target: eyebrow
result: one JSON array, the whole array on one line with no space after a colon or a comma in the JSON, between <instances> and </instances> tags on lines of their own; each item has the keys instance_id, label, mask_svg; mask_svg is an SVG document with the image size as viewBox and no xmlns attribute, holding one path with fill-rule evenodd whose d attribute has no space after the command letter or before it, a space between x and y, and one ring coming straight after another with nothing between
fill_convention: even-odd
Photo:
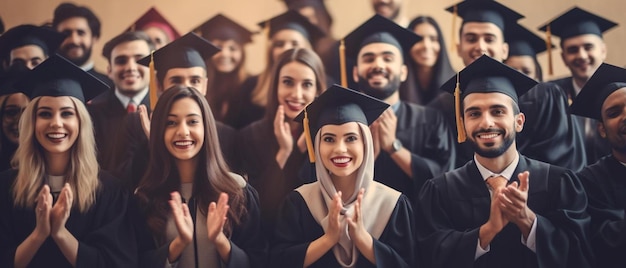
<instances>
[{"instance_id":1,"label":"eyebrow","mask_svg":"<svg viewBox=\"0 0 626 268\"><path fill-rule=\"evenodd\" d=\"M201 117L201 115L193 113L189 113L191 114L188 114L184 117L191 117L196 116ZM168 114L168 117L178 117L178 115L174 114Z\"/></svg>"},{"instance_id":2,"label":"eyebrow","mask_svg":"<svg viewBox=\"0 0 626 268\"><path fill-rule=\"evenodd\" d=\"M336 137L337 135L333 133L325 132L321 134L323 135L321 136L331 136ZM349 133L345 133L343 136L359 135L355 132L347 132Z\"/></svg>"},{"instance_id":3,"label":"eyebrow","mask_svg":"<svg viewBox=\"0 0 626 268\"><path fill-rule=\"evenodd\" d=\"M58 110L73 110L76 108L69 106L64 106L66 107L62 107ZM40 106L42 107L38 107L37 110L52 110L52 108L45 106Z\"/></svg>"},{"instance_id":4,"label":"eyebrow","mask_svg":"<svg viewBox=\"0 0 626 268\"><path fill-rule=\"evenodd\" d=\"M395 56L395 54L391 51L384 51L380 53L368 52L364 53L361 57L361 58L368 57L376 56L380 54L381 55L390 55Z\"/></svg>"},{"instance_id":5,"label":"eyebrow","mask_svg":"<svg viewBox=\"0 0 626 268\"><path fill-rule=\"evenodd\" d=\"M496 104L489 106L489 109L507 109L508 111L508 107L504 105L500 104ZM464 113L472 111L480 111L480 108L475 106L471 106L473 107L469 107L464 110Z\"/></svg>"}]
</instances>

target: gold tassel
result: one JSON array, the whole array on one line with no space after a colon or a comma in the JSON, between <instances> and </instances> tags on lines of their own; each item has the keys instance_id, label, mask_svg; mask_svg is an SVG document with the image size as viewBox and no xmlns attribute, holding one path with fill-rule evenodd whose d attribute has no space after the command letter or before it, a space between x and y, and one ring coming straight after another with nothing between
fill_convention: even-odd
<instances>
[{"instance_id":1,"label":"gold tassel","mask_svg":"<svg viewBox=\"0 0 626 268\"><path fill-rule=\"evenodd\" d=\"M151 54L151 59L149 65L150 76L149 91L150 108L152 112L153 111L158 99L158 93L157 95L158 87L156 73L154 65L154 51L152 51Z\"/></svg>"},{"instance_id":2,"label":"gold tassel","mask_svg":"<svg viewBox=\"0 0 626 268\"><path fill-rule=\"evenodd\" d=\"M308 114L305 107L304 112L303 126L306 144L310 163L315 163L315 155L314 151L313 146L309 124Z\"/></svg>"},{"instance_id":3,"label":"gold tassel","mask_svg":"<svg viewBox=\"0 0 626 268\"><path fill-rule=\"evenodd\" d=\"M458 14L458 8L456 4L453 7L453 12L452 29L451 34L452 32L451 44L450 42L451 48L450 46L450 51L455 51L456 49L456 22Z\"/></svg>"},{"instance_id":4,"label":"gold tassel","mask_svg":"<svg viewBox=\"0 0 626 268\"><path fill-rule=\"evenodd\" d=\"M455 89L454 93L455 103L455 112L456 120L457 134L458 132L457 138L459 143L463 143L466 139L466 133L464 127L462 114L461 109L461 94L459 78L459 74L457 74L457 80Z\"/></svg>"},{"instance_id":5,"label":"gold tassel","mask_svg":"<svg viewBox=\"0 0 626 268\"><path fill-rule=\"evenodd\" d=\"M339 50L340 64L341 85L342 86L347 88L348 87L347 78L346 68L345 49L345 43L343 39L340 42Z\"/></svg>"},{"instance_id":6,"label":"gold tassel","mask_svg":"<svg viewBox=\"0 0 626 268\"><path fill-rule=\"evenodd\" d=\"M551 28L549 24L548 23L546 30L546 43L548 56L548 73L551 77L553 74L553 70L552 51L551 30Z\"/></svg>"}]
</instances>

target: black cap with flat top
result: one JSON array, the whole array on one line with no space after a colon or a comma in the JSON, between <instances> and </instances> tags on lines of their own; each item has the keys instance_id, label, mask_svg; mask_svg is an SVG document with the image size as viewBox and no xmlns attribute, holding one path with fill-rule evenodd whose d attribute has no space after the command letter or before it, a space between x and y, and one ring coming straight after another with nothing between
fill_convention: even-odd
<instances>
[{"instance_id":1,"label":"black cap with flat top","mask_svg":"<svg viewBox=\"0 0 626 268\"><path fill-rule=\"evenodd\" d=\"M174 68L182 68L201 67L206 68L205 59L209 59L215 54L220 51L220 49L205 39L191 32L153 52L154 62L154 67L157 72L164 71ZM145 66L149 66L152 55L148 55L138 61L138 63Z\"/></svg>"},{"instance_id":2,"label":"black cap with flat top","mask_svg":"<svg viewBox=\"0 0 626 268\"><path fill-rule=\"evenodd\" d=\"M447 8L445 10L459 16L463 19L463 23L474 22L493 23L504 32L505 32L507 26L524 17L524 16L502 4L492 0L465 0Z\"/></svg>"},{"instance_id":3,"label":"black cap with flat top","mask_svg":"<svg viewBox=\"0 0 626 268\"><path fill-rule=\"evenodd\" d=\"M509 46L509 56L530 56L534 57L538 54L543 52L547 50L546 41L520 24L515 24L508 28L505 34L505 39ZM554 48L553 44L551 48Z\"/></svg>"},{"instance_id":4,"label":"black cap with flat top","mask_svg":"<svg viewBox=\"0 0 626 268\"><path fill-rule=\"evenodd\" d=\"M398 25L392 21L380 15L376 14L343 38L345 45L346 56L353 59L357 59L360 49L368 44L377 43L384 43L392 45L398 48L403 55L409 53L414 44L422 40L422 37L409 30Z\"/></svg>"},{"instance_id":5,"label":"black cap with flat top","mask_svg":"<svg viewBox=\"0 0 626 268\"><path fill-rule=\"evenodd\" d=\"M180 37L179 32L175 28L155 7L152 7L142 15L129 27L124 32L133 31L140 31L150 27L156 27L162 30L172 41Z\"/></svg>"},{"instance_id":6,"label":"black cap with flat top","mask_svg":"<svg viewBox=\"0 0 626 268\"><path fill-rule=\"evenodd\" d=\"M21 63L17 63L10 66L8 70L0 75L0 96L8 95L22 92L13 85L17 82L30 71L25 64Z\"/></svg>"},{"instance_id":7,"label":"black cap with flat top","mask_svg":"<svg viewBox=\"0 0 626 268\"><path fill-rule=\"evenodd\" d=\"M602 33L616 26L616 23L597 15L584 10L578 7L574 7L551 21L540 27L539 30L544 31L550 30L551 34L558 36L563 40L572 37L585 34L593 34L602 37Z\"/></svg>"},{"instance_id":8,"label":"black cap with flat top","mask_svg":"<svg viewBox=\"0 0 626 268\"><path fill-rule=\"evenodd\" d=\"M581 90L570 107L570 113L602 121L602 107L607 97L617 90L626 87L626 69L605 63L602 63L585 85Z\"/></svg>"},{"instance_id":9,"label":"black cap with flat top","mask_svg":"<svg viewBox=\"0 0 626 268\"><path fill-rule=\"evenodd\" d=\"M53 53L57 50L65 38L65 34L55 31L48 27L42 26L29 25L25 24L14 27L10 29L5 33L0 36L0 52L2 57L8 57L11 50L28 45L35 45L41 48L46 55Z\"/></svg>"},{"instance_id":10,"label":"black cap with flat top","mask_svg":"<svg viewBox=\"0 0 626 268\"><path fill-rule=\"evenodd\" d=\"M320 128L325 125L340 125L349 122L358 122L369 125L375 121L389 106L389 104L367 95L338 85L333 85L321 94L318 98L308 105L305 108L294 120L302 123L304 127L308 149L311 162L314 162L312 137L314 137Z\"/></svg>"},{"instance_id":11,"label":"black cap with flat top","mask_svg":"<svg viewBox=\"0 0 626 268\"><path fill-rule=\"evenodd\" d=\"M280 30L289 29L297 31L307 38L312 45L316 43L319 39L325 35L323 31L317 26L311 23L307 18L303 16L295 10L288 10L288 11L264 21L257 24L265 29L269 29L268 38L270 38L276 33L280 31Z\"/></svg>"},{"instance_id":12,"label":"black cap with flat top","mask_svg":"<svg viewBox=\"0 0 626 268\"><path fill-rule=\"evenodd\" d=\"M192 31L199 32L204 39L211 40L215 39L222 40L233 40L240 44L244 44L252 42L252 38L251 38L254 33L250 31L238 23L220 13L213 17L203 23Z\"/></svg>"},{"instance_id":13,"label":"black cap with flat top","mask_svg":"<svg viewBox=\"0 0 626 268\"><path fill-rule=\"evenodd\" d=\"M16 83L15 87L32 99L41 96L50 96L54 97L65 96L71 96L76 98L83 102L88 101L109 88L106 84L90 74L86 72L68 60L57 54L55 54L43 62L32 70Z\"/></svg>"}]
</instances>

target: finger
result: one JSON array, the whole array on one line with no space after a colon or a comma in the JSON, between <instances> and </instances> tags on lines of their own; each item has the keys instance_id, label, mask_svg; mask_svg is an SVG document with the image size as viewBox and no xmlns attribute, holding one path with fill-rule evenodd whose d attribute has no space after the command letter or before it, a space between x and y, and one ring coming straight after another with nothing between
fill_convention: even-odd
<instances>
[{"instance_id":1,"label":"finger","mask_svg":"<svg viewBox=\"0 0 626 268\"><path fill-rule=\"evenodd\" d=\"M520 181L520 191L527 192L529 188L529 173L528 171L524 171L518 175L518 177Z\"/></svg>"},{"instance_id":2,"label":"finger","mask_svg":"<svg viewBox=\"0 0 626 268\"><path fill-rule=\"evenodd\" d=\"M73 193L72 189L69 184L70 183L65 183L64 189L66 192L66 202L70 207L73 202Z\"/></svg>"},{"instance_id":3,"label":"finger","mask_svg":"<svg viewBox=\"0 0 626 268\"><path fill-rule=\"evenodd\" d=\"M284 107L281 105L279 105L277 109L276 116L275 115L274 122L275 126L280 126L284 120L283 117L284 111Z\"/></svg>"},{"instance_id":4,"label":"finger","mask_svg":"<svg viewBox=\"0 0 626 268\"><path fill-rule=\"evenodd\" d=\"M186 203L182 203L181 205L180 203L180 206L182 214L185 218L190 217L190 211L189 207Z\"/></svg>"}]
</instances>

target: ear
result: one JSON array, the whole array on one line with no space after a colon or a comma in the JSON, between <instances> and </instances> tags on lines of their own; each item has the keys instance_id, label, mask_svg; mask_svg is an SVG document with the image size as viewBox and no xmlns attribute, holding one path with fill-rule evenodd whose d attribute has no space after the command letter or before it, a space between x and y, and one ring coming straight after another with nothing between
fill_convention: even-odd
<instances>
[{"instance_id":1,"label":"ear","mask_svg":"<svg viewBox=\"0 0 626 268\"><path fill-rule=\"evenodd\" d=\"M520 133L523 129L525 121L525 114L520 112L519 114L515 115L515 131L518 133Z\"/></svg>"},{"instance_id":2,"label":"ear","mask_svg":"<svg viewBox=\"0 0 626 268\"><path fill-rule=\"evenodd\" d=\"M509 44L505 42L504 42L502 46L502 59L500 60L504 61L508 58L509 52Z\"/></svg>"},{"instance_id":3,"label":"ear","mask_svg":"<svg viewBox=\"0 0 626 268\"><path fill-rule=\"evenodd\" d=\"M353 68L353 79L355 82L359 82L359 78L356 64Z\"/></svg>"},{"instance_id":4,"label":"ear","mask_svg":"<svg viewBox=\"0 0 626 268\"><path fill-rule=\"evenodd\" d=\"M600 48L601 50L601 57L602 61L605 61L606 59L607 54L607 50L606 43L602 40Z\"/></svg>"},{"instance_id":5,"label":"ear","mask_svg":"<svg viewBox=\"0 0 626 268\"><path fill-rule=\"evenodd\" d=\"M401 82L405 82L408 76L408 69L406 65L404 63L401 67L400 72L400 76Z\"/></svg>"},{"instance_id":6,"label":"ear","mask_svg":"<svg viewBox=\"0 0 626 268\"><path fill-rule=\"evenodd\" d=\"M603 123L599 122L597 124L597 129L600 135L603 139L606 139L607 137L606 130Z\"/></svg>"}]
</instances>

